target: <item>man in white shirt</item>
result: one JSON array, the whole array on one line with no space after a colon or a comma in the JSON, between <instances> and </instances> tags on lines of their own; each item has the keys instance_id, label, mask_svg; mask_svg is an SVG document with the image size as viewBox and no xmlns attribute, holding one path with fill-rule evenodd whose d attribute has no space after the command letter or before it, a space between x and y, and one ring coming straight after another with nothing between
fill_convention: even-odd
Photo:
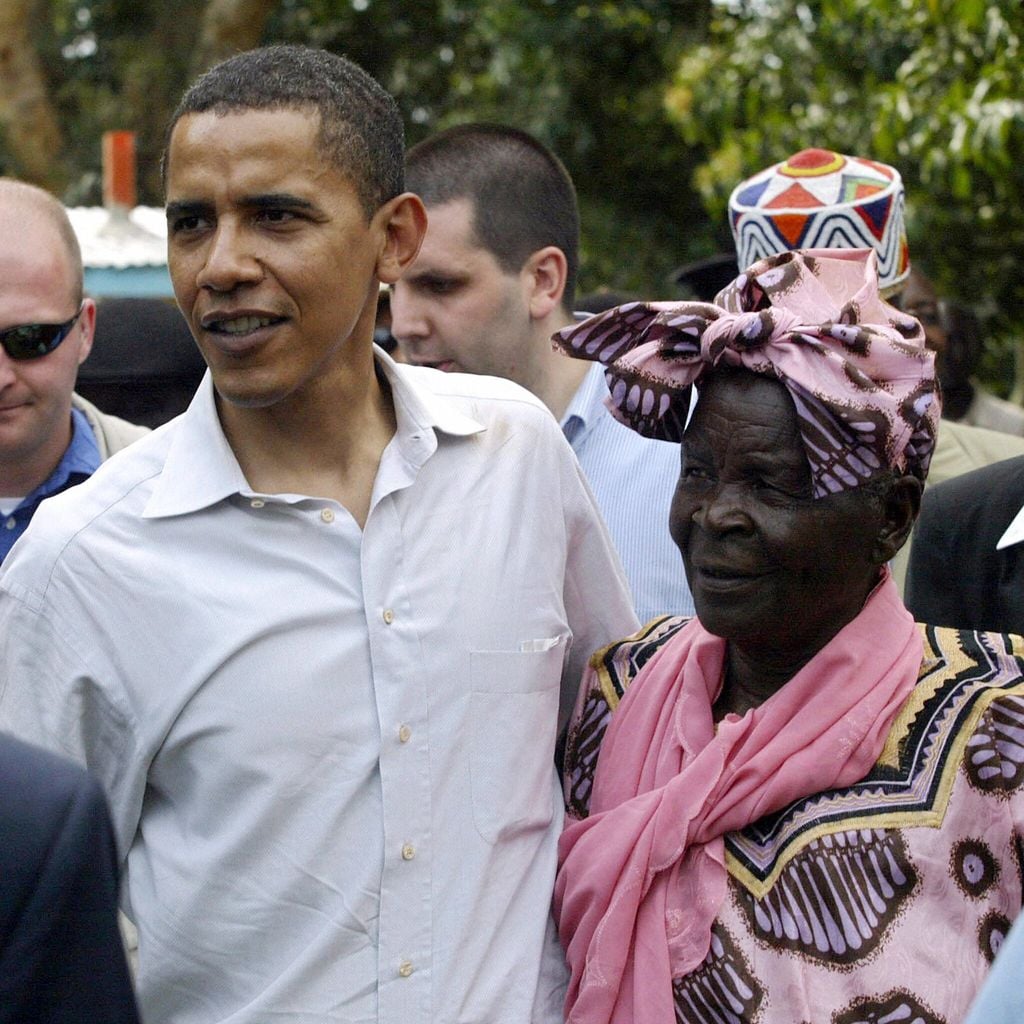
<instances>
[{"instance_id":1,"label":"man in white shirt","mask_svg":"<svg viewBox=\"0 0 1024 1024\"><path fill-rule=\"evenodd\" d=\"M416 255L426 225L422 203L402 188L402 126L394 101L357 66L324 51L275 46L239 55L214 68L187 92L174 116L165 159L170 270L175 293L210 369L188 411L103 468L88 483L44 505L0 577L0 724L86 762L107 790L126 867L126 910L139 929L138 999L146 1022L261 1024L272 1021L519 1024L560 1021L564 967L548 912L562 812L552 754L586 657L597 647L634 629L624 578L570 450L541 403L513 384L396 365L371 345L378 283L394 283Z\"/></svg>"},{"instance_id":2,"label":"man in white shirt","mask_svg":"<svg viewBox=\"0 0 1024 1024\"><path fill-rule=\"evenodd\" d=\"M507 377L536 394L558 419L579 460L621 558L642 622L660 614L693 614L693 605L679 556L667 528L669 508L679 473L679 446L642 437L616 421L603 403L607 390L601 365L569 359L554 350L550 335L571 322L578 264L579 224L575 190L568 173L556 156L528 133L501 125L471 124L451 128L414 146L405 157L408 186L424 199L430 217L426 237L412 268L391 290L391 330L408 362L442 369Z\"/></svg>"}]
</instances>

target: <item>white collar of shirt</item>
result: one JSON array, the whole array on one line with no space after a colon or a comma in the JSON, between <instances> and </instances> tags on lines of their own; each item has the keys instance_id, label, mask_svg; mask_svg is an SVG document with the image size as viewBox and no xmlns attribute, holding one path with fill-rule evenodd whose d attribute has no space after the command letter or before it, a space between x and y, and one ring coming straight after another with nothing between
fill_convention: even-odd
<instances>
[{"instance_id":1,"label":"white collar of shirt","mask_svg":"<svg viewBox=\"0 0 1024 1024\"><path fill-rule=\"evenodd\" d=\"M254 496L224 433L217 413L212 376L207 371L190 405L177 424L176 434L170 444L163 470L143 513L143 518L157 518L191 513L237 494ZM385 353L375 346L375 358L391 388L397 423L396 438L405 462L412 468L420 467L437 448L437 431L456 436L467 436L486 429L484 425L461 412L442 397L420 387ZM302 500L305 496L286 496L293 501Z\"/></svg>"},{"instance_id":2,"label":"white collar of shirt","mask_svg":"<svg viewBox=\"0 0 1024 1024\"><path fill-rule=\"evenodd\" d=\"M1024 506L1018 512L996 544L996 550L1002 550L1024 540Z\"/></svg>"}]
</instances>

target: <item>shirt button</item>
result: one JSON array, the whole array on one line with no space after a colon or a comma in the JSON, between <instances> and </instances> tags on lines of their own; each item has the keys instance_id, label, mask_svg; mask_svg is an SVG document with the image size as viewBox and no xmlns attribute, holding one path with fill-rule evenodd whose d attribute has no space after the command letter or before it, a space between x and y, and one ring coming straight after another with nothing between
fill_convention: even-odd
<instances>
[{"instance_id":1,"label":"shirt button","mask_svg":"<svg viewBox=\"0 0 1024 1024\"><path fill-rule=\"evenodd\" d=\"M255 509L259 509L265 507L265 502L263 499L255 498L250 501L251 508Z\"/></svg>"},{"instance_id":2,"label":"shirt button","mask_svg":"<svg viewBox=\"0 0 1024 1024\"><path fill-rule=\"evenodd\" d=\"M415 848L410 842L403 845L401 853L404 861L411 861L415 856Z\"/></svg>"},{"instance_id":3,"label":"shirt button","mask_svg":"<svg viewBox=\"0 0 1024 1024\"><path fill-rule=\"evenodd\" d=\"M388 625L392 624L394 620L395 616L393 610L389 608L383 610L382 616L384 623Z\"/></svg>"},{"instance_id":4,"label":"shirt button","mask_svg":"<svg viewBox=\"0 0 1024 1024\"><path fill-rule=\"evenodd\" d=\"M398 731L398 737L401 743L406 743L411 739L412 731L408 724L402 724Z\"/></svg>"},{"instance_id":5,"label":"shirt button","mask_svg":"<svg viewBox=\"0 0 1024 1024\"><path fill-rule=\"evenodd\" d=\"M5 523L5 527L7 530L11 530L15 529L16 525L16 520L12 517L7 519Z\"/></svg>"},{"instance_id":6,"label":"shirt button","mask_svg":"<svg viewBox=\"0 0 1024 1024\"><path fill-rule=\"evenodd\" d=\"M399 975L403 978L407 978L412 975L414 968L412 963L404 959L400 964L398 970Z\"/></svg>"},{"instance_id":7,"label":"shirt button","mask_svg":"<svg viewBox=\"0 0 1024 1024\"><path fill-rule=\"evenodd\" d=\"M333 523L335 519L335 514L333 510L329 508L323 508L320 513L320 517L323 522L327 524Z\"/></svg>"}]
</instances>

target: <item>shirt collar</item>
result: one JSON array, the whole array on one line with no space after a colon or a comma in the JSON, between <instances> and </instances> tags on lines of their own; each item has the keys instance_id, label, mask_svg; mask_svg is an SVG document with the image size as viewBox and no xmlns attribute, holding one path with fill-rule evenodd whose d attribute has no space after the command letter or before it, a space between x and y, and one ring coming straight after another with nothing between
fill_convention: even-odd
<instances>
[{"instance_id":1,"label":"shirt collar","mask_svg":"<svg viewBox=\"0 0 1024 1024\"><path fill-rule=\"evenodd\" d=\"M560 425L566 438L571 442L584 435L602 415L605 409L604 399L608 394L604 366L595 362L591 366L578 387L561 420Z\"/></svg>"},{"instance_id":2,"label":"shirt collar","mask_svg":"<svg viewBox=\"0 0 1024 1024\"><path fill-rule=\"evenodd\" d=\"M381 349L374 347L377 365L391 387L399 433L404 433L406 429L429 429L453 436L469 436L485 429L485 424L462 412L442 393L437 393L425 387L425 374L433 375L442 372L426 368L419 368L398 364ZM448 375L444 375L439 379L442 384L449 380Z\"/></svg>"},{"instance_id":3,"label":"shirt collar","mask_svg":"<svg viewBox=\"0 0 1024 1024\"><path fill-rule=\"evenodd\" d=\"M72 432L70 441L59 463L45 481L29 494L25 498L19 507L36 504L44 498L57 493L66 488L72 476L88 477L94 473L102 461L95 436L86 416L82 411L72 408L71 413Z\"/></svg>"},{"instance_id":4,"label":"shirt collar","mask_svg":"<svg viewBox=\"0 0 1024 1024\"><path fill-rule=\"evenodd\" d=\"M996 550L1001 550L1024 541L1024 506L1018 512L998 541L996 545Z\"/></svg>"},{"instance_id":5,"label":"shirt collar","mask_svg":"<svg viewBox=\"0 0 1024 1024\"><path fill-rule=\"evenodd\" d=\"M64 468L68 474L76 473L90 475L97 470L102 461L97 440L85 413L73 407L71 412L72 428L72 438L58 469Z\"/></svg>"},{"instance_id":6,"label":"shirt collar","mask_svg":"<svg viewBox=\"0 0 1024 1024\"><path fill-rule=\"evenodd\" d=\"M254 496L220 423L211 374L207 370L189 407L179 419L160 475L143 514L144 518L157 518L191 513L210 506L235 495ZM467 436L485 429L483 424L461 412L441 395L431 393L410 373L375 346L376 365L391 387L397 423L396 436L405 461L417 468L437 449L437 432L457 436Z\"/></svg>"}]
</instances>

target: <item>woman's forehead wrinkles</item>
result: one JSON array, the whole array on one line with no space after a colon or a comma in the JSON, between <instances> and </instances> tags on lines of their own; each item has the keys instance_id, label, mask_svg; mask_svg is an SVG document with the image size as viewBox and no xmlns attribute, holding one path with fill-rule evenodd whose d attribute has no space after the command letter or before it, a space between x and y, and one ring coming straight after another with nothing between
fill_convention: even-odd
<instances>
[{"instance_id":1,"label":"woman's forehead wrinkles","mask_svg":"<svg viewBox=\"0 0 1024 1024\"><path fill-rule=\"evenodd\" d=\"M761 447L766 438L777 441L790 437L798 439L796 418L792 403L782 386L776 382L750 374L733 376L714 382L702 404L695 411L692 429L707 436L730 439L740 435L746 445Z\"/></svg>"}]
</instances>

